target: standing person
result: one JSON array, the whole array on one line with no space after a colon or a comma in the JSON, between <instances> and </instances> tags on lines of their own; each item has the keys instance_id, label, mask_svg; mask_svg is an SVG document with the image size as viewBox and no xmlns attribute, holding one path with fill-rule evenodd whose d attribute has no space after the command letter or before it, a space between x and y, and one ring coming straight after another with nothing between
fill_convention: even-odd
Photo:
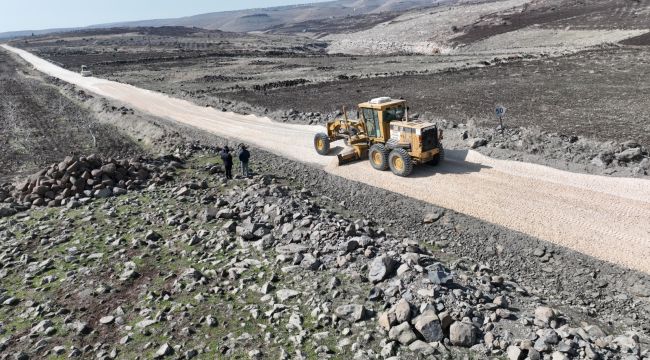
<instances>
[{"instance_id":1,"label":"standing person","mask_svg":"<svg viewBox=\"0 0 650 360\"><path fill-rule=\"evenodd\" d=\"M250 152L248 151L246 146L242 144L239 153L239 160L240 160L242 176L247 177L249 176L249 166Z\"/></svg>"},{"instance_id":2,"label":"standing person","mask_svg":"<svg viewBox=\"0 0 650 360\"><path fill-rule=\"evenodd\" d=\"M232 173L233 161L231 153L230 155L230 150L228 146L225 146L221 151L220 156L223 162L225 168L226 174L226 178L228 179L232 179Z\"/></svg>"}]
</instances>

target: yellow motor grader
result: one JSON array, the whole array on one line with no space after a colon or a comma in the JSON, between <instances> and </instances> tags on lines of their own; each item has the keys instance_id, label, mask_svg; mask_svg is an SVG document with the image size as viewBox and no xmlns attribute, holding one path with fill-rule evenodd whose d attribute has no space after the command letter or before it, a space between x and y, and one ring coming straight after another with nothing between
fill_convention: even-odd
<instances>
[{"instance_id":1,"label":"yellow motor grader","mask_svg":"<svg viewBox=\"0 0 650 360\"><path fill-rule=\"evenodd\" d=\"M338 155L339 165L368 157L373 168L383 171L389 168L396 175L405 177L411 174L414 165L428 163L436 165L444 158L444 149L441 142L443 138L442 130L438 129L436 124L420 121L412 121L408 119L408 108L405 100L395 100L388 97L380 97L358 105L359 110L357 120L348 119L346 113L343 118L330 121L326 125L327 133L317 133L314 138L314 145L317 152L321 155L327 155L330 150L330 144L335 141L342 140L352 149Z\"/></svg>"}]
</instances>

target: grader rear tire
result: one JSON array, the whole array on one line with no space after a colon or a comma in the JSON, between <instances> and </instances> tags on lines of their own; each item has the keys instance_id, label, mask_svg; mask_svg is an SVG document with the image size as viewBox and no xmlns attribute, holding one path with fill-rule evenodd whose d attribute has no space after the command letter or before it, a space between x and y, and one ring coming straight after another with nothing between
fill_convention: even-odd
<instances>
[{"instance_id":1,"label":"grader rear tire","mask_svg":"<svg viewBox=\"0 0 650 360\"><path fill-rule=\"evenodd\" d=\"M391 170L394 174L402 177L406 177L410 175L413 169L413 163L412 159L406 150L401 148L398 148L391 151L389 155L389 165Z\"/></svg>"},{"instance_id":2,"label":"grader rear tire","mask_svg":"<svg viewBox=\"0 0 650 360\"><path fill-rule=\"evenodd\" d=\"M319 133L315 135L314 140L314 146L318 154L322 155L326 155L329 153L330 149L330 140L326 133Z\"/></svg>"},{"instance_id":3,"label":"grader rear tire","mask_svg":"<svg viewBox=\"0 0 650 360\"><path fill-rule=\"evenodd\" d=\"M384 144L375 144L370 147L368 154L370 163L373 168L380 171L386 171L389 167L388 159L389 153L385 148Z\"/></svg>"}]
</instances>

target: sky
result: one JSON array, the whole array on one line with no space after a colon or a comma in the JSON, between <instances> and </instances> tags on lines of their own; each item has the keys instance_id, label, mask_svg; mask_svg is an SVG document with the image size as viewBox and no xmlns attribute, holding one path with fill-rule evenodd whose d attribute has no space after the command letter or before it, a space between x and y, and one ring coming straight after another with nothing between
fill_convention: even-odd
<instances>
[{"instance_id":1,"label":"sky","mask_svg":"<svg viewBox=\"0 0 650 360\"><path fill-rule=\"evenodd\" d=\"M125 21L172 18L211 12L256 8L327 1L324 0L175 0L27 0L0 0L0 32L57 28L81 27L90 25Z\"/></svg>"}]
</instances>

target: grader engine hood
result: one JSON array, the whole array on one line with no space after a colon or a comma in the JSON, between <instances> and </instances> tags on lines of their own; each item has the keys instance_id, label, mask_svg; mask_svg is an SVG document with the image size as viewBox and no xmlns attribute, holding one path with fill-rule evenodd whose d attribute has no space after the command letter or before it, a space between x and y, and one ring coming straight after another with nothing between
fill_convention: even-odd
<instances>
[{"instance_id":1,"label":"grader engine hood","mask_svg":"<svg viewBox=\"0 0 650 360\"><path fill-rule=\"evenodd\" d=\"M394 144L421 144L423 152L438 147L438 132L436 124L406 122L393 122L390 126L390 142Z\"/></svg>"}]
</instances>

